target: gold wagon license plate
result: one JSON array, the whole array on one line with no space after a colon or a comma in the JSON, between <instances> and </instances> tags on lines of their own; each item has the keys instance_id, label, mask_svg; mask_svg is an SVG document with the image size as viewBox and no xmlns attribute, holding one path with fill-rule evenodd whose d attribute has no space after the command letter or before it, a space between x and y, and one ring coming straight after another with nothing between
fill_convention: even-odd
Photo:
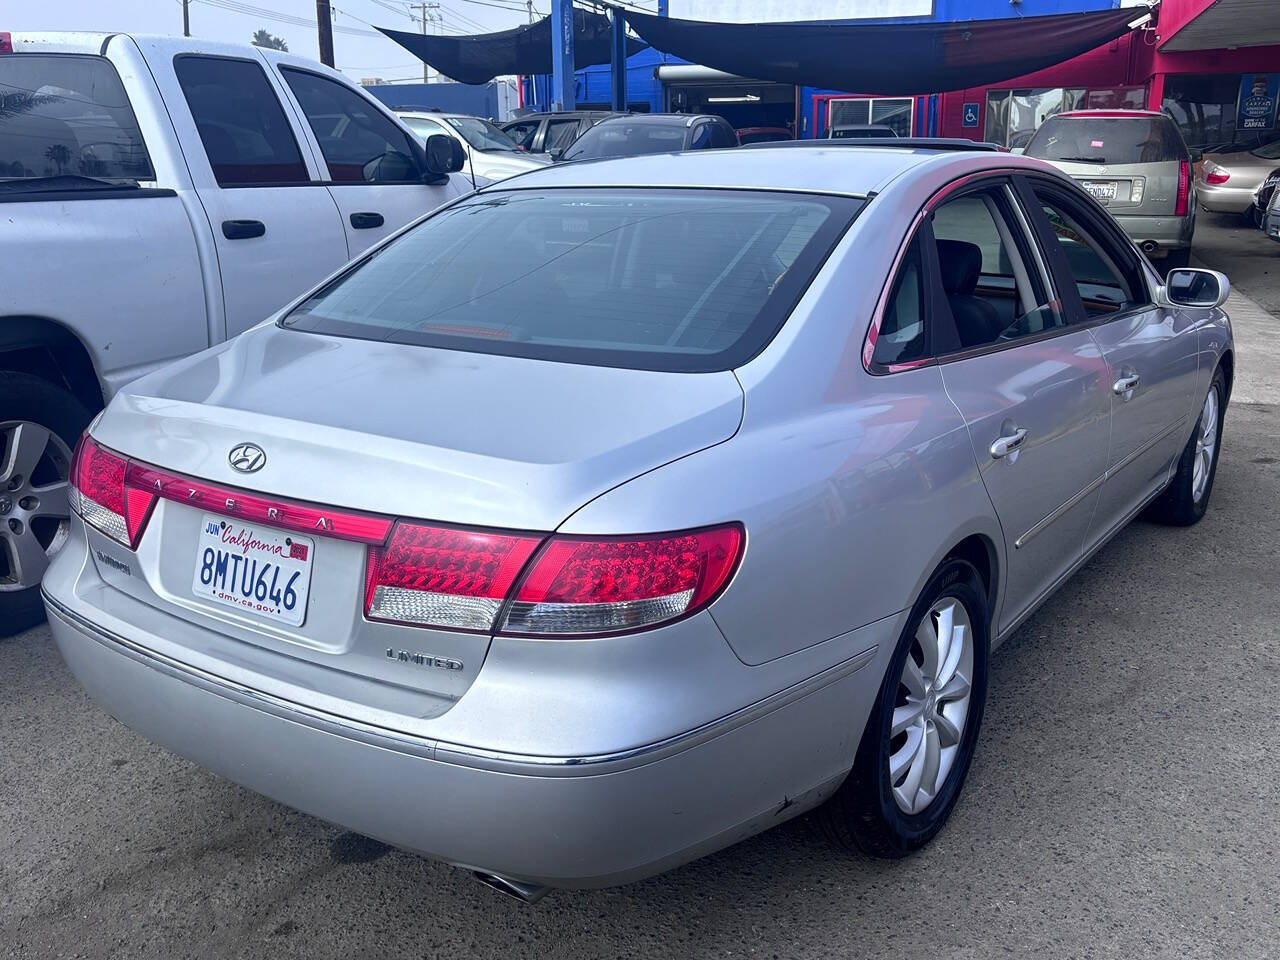
<instances>
[{"instance_id":1,"label":"gold wagon license plate","mask_svg":"<svg viewBox=\"0 0 1280 960\"><path fill-rule=\"evenodd\" d=\"M1117 182L1085 182L1083 185L1087 192L1100 200L1114 200L1117 195Z\"/></svg>"},{"instance_id":2,"label":"gold wagon license plate","mask_svg":"<svg viewBox=\"0 0 1280 960\"><path fill-rule=\"evenodd\" d=\"M202 518L200 536L196 551L192 590L194 596L294 626L300 626L305 618L315 543L311 539L271 528L207 514Z\"/></svg>"}]
</instances>

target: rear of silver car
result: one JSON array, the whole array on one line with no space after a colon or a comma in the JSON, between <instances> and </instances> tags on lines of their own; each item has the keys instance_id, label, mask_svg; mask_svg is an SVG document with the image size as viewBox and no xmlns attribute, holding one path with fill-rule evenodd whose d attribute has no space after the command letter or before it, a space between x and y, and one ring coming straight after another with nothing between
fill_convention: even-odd
<instances>
[{"instance_id":1,"label":"rear of silver car","mask_svg":"<svg viewBox=\"0 0 1280 960\"><path fill-rule=\"evenodd\" d=\"M1128 235L1152 258L1174 258L1170 265L1185 265L1194 234L1196 206L1191 154L1176 124L1168 117L1144 111L1099 110L1064 113L1046 120L1026 148L1025 155L1049 161L1074 178L1112 214Z\"/></svg>"},{"instance_id":2,"label":"rear of silver car","mask_svg":"<svg viewBox=\"0 0 1280 960\"><path fill-rule=\"evenodd\" d=\"M730 440L743 421L744 391L720 352L740 350L740 337L771 336L860 205L856 200L763 194L557 191L477 196L428 221L438 240L420 246L413 233L375 254L284 318L139 381L118 395L75 453L72 536L43 581L51 628L65 660L93 698L127 725L212 770L301 810L464 867L528 899L547 886L597 886L639 878L708 852L821 802L843 779L881 676L871 664L892 648L898 619L889 617L848 637L850 654L822 667L792 656L752 666L711 617L710 605L731 588L749 540L729 498L696 520L630 530L584 518L584 506L613 497L631 480ZM600 316L594 281L610 270L636 286L632 303L612 302L593 346L546 334L560 315ZM718 310L731 336L685 321ZM534 277L512 291L511 271ZM562 362L587 352L601 363Z\"/></svg>"}]
</instances>

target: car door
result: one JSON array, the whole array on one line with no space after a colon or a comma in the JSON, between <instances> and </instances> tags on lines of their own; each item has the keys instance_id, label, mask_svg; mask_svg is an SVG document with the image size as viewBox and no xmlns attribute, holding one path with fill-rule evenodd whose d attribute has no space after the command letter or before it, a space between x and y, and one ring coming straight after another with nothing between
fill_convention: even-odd
<instances>
[{"instance_id":1,"label":"car door","mask_svg":"<svg viewBox=\"0 0 1280 960\"><path fill-rule=\"evenodd\" d=\"M340 213L351 258L406 224L464 192L455 177L442 184L424 184L419 150L411 139L412 135L369 97L340 80L307 69L281 64L279 70L309 128L327 169L328 189Z\"/></svg>"},{"instance_id":2,"label":"car door","mask_svg":"<svg viewBox=\"0 0 1280 960\"><path fill-rule=\"evenodd\" d=\"M1110 535L1165 485L1174 461L1192 431L1192 399L1198 371L1198 347L1195 321L1181 310L1157 306L1149 276L1132 244L1097 205L1070 186L1045 178L1026 178L1022 187L1056 276L1065 308L1074 319L1089 326L1108 366L1113 414L1105 481L1088 539L1088 547Z\"/></svg>"},{"instance_id":3,"label":"car door","mask_svg":"<svg viewBox=\"0 0 1280 960\"><path fill-rule=\"evenodd\" d=\"M323 187L314 157L300 145L264 63L256 58L182 53L173 58L149 56L196 191L213 233L221 286L225 333L228 338L265 319L347 260L347 243L332 200ZM162 40L148 52L165 54Z\"/></svg>"},{"instance_id":4,"label":"car door","mask_svg":"<svg viewBox=\"0 0 1280 960\"><path fill-rule=\"evenodd\" d=\"M999 631L1010 627L1079 562L1105 470L1110 414L1110 387L1102 354L1086 325L1072 325L1057 304L1052 277L1045 268L1043 254L1028 232L1026 216L1008 181L985 179L959 188L930 205L937 278L949 326L939 357L945 389L965 420L977 465L1004 533L1006 559L1005 598L996 620Z\"/></svg>"}]
</instances>

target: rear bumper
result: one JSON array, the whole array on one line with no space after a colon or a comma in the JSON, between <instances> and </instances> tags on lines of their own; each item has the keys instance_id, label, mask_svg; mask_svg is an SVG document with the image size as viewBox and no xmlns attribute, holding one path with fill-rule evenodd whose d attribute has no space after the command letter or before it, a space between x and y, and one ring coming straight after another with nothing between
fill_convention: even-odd
<instances>
[{"instance_id":1,"label":"rear bumper","mask_svg":"<svg viewBox=\"0 0 1280 960\"><path fill-rule=\"evenodd\" d=\"M1169 216L1132 216L1116 215L1116 220L1128 236L1141 246L1154 244L1159 251L1166 251L1190 247L1193 238L1195 223L1194 216L1181 217Z\"/></svg>"},{"instance_id":2,"label":"rear bumper","mask_svg":"<svg viewBox=\"0 0 1280 960\"><path fill-rule=\"evenodd\" d=\"M1206 210L1223 213L1245 213L1253 205L1255 184L1243 187L1226 185L1212 185L1202 182L1197 182L1196 187L1198 201Z\"/></svg>"},{"instance_id":3,"label":"rear bumper","mask_svg":"<svg viewBox=\"0 0 1280 960\"><path fill-rule=\"evenodd\" d=\"M209 673L156 651L156 636L104 613L56 576L44 588L51 630L68 667L101 708L157 744L282 803L378 839L461 866L553 888L606 886L641 879L742 839L819 803L836 789L850 765L880 680L875 646L757 704L668 740L608 755L572 758L509 755L461 747L329 714Z\"/></svg>"},{"instance_id":4,"label":"rear bumper","mask_svg":"<svg viewBox=\"0 0 1280 960\"><path fill-rule=\"evenodd\" d=\"M1280 210L1268 210L1265 216L1263 224L1264 231L1269 238L1276 241L1280 241Z\"/></svg>"}]
</instances>

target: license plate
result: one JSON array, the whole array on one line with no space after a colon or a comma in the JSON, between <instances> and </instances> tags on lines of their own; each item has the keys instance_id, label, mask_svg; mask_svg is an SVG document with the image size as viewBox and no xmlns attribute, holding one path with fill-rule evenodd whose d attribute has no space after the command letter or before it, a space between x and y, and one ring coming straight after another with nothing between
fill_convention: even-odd
<instances>
[{"instance_id":1,"label":"license plate","mask_svg":"<svg viewBox=\"0 0 1280 960\"><path fill-rule=\"evenodd\" d=\"M1086 191L1097 199L1107 201L1115 199L1117 194L1117 186L1116 182L1084 182L1083 185Z\"/></svg>"},{"instance_id":2,"label":"license plate","mask_svg":"<svg viewBox=\"0 0 1280 960\"><path fill-rule=\"evenodd\" d=\"M305 618L315 542L295 534L208 514L201 520L200 536L196 551L192 590L193 596L294 626L300 626Z\"/></svg>"}]
</instances>

